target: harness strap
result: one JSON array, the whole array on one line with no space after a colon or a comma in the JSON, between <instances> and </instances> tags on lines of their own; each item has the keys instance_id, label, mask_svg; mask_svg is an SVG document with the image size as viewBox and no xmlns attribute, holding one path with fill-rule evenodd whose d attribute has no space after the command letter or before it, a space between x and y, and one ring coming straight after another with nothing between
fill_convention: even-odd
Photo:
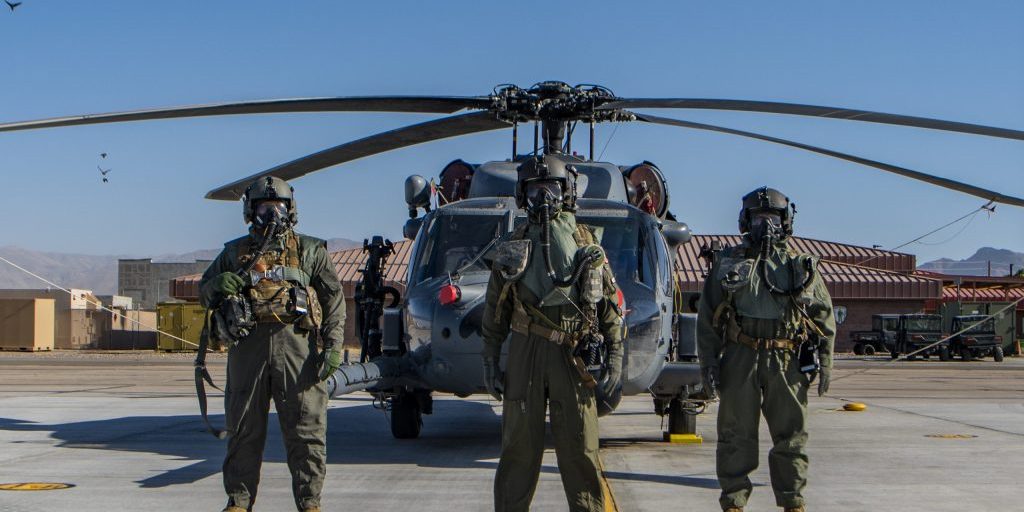
<instances>
[{"instance_id":1,"label":"harness strap","mask_svg":"<svg viewBox=\"0 0 1024 512\"><path fill-rule=\"evenodd\" d=\"M740 331L736 337L735 342L748 346L756 350L760 348L771 349L794 350L799 346L799 342L791 339L777 338L757 338L749 336Z\"/></svg>"},{"instance_id":2,"label":"harness strap","mask_svg":"<svg viewBox=\"0 0 1024 512\"><path fill-rule=\"evenodd\" d=\"M204 320L204 324L201 333L197 355L194 364L194 374L197 397L203 422L211 434L219 439L225 439L227 435L226 431L213 427L208 418L208 411L207 398L204 381L217 390L222 391L213 381L205 365L206 353L209 342L209 310L207 310Z\"/></svg>"}]
</instances>

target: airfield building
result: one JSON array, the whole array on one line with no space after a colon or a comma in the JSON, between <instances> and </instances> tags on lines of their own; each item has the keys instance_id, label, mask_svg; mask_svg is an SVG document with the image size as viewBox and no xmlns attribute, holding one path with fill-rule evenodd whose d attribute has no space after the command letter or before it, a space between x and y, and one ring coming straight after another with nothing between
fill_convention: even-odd
<instances>
[{"instance_id":1,"label":"airfield building","mask_svg":"<svg viewBox=\"0 0 1024 512\"><path fill-rule=\"evenodd\" d=\"M154 262L150 259L118 259L118 295L127 296L131 298L136 309L155 310L158 303L176 300L168 293L170 280L176 277L188 274L201 273L209 266L211 260L198 260L186 263L174 263Z\"/></svg>"}]
</instances>

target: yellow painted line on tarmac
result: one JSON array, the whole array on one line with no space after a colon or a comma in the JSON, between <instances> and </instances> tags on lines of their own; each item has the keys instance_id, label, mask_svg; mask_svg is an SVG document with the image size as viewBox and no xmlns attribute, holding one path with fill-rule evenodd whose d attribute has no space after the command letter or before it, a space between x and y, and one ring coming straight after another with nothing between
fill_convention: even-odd
<instances>
[{"instance_id":1,"label":"yellow painted line on tarmac","mask_svg":"<svg viewBox=\"0 0 1024 512\"><path fill-rule=\"evenodd\" d=\"M4 483L0 484L0 491L43 491L67 489L73 487L73 484L49 482L21 482L19 483Z\"/></svg>"},{"instance_id":2,"label":"yellow painted line on tarmac","mask_svg":"<svg viewBox=\"0 0 1024 512\"><path fill-rule=\"evenodd\" d=\"M603 493L604 508L605 512L619 512L619 508L605 473L603 465L599 454L598 459L599 467L601 474L601 482Z\"/></svg>"}]
</instances>

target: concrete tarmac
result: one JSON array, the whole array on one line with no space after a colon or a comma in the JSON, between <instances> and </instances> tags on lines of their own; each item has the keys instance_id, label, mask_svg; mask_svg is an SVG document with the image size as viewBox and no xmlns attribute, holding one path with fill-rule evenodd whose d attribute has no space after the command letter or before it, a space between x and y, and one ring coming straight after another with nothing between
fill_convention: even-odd
<instances>
[{"instance_id":1,"label":"concrete tarmac","mask_svg":"<svg viewBox=\"0 0 1024 512\"><path fill-rule=\"evenodd\" d=\"M224 503L219 470L225 444L204 432L193 393L191 355L99 354L58 352L46 354L0 353L0 483L56 482L75 486L57 491L0 491L0 511L220 510ZM1009 358L1004 362L888 362L883 359L857 358L838 361L831 396L810 400L811 479L806 494L810 510L847 511L901 510L940 511L1024 510L1020 491L1024 468L1024 359ZM500 406L481 395L471 399L437 396L434 415L427 416L420 440L393 440L386 416L365 393L330 402L328 451L329 465L324 497L324 510L415 510L419 512L492 510L491 489L500 446ZM607 479L619 511L719 510L715 463L715 405L698 419L703 445L671 445L660 442L662 427L648 397L628 397L616 413L601 420L602 454ZM285 511L294 509L279 430L272 419L257 510ZM546 453L533 510L567 510L552 449ZM769 436L762 428L762 465L752 476L755 487L748 511L775 510L766 464ZM213 422L222 424L220 393L211 389ZM865 402L869 408L862 412L840 412L844 399ZM216 381L223 382L223 355L209 358Z\"/></svg>"}]
</instances>

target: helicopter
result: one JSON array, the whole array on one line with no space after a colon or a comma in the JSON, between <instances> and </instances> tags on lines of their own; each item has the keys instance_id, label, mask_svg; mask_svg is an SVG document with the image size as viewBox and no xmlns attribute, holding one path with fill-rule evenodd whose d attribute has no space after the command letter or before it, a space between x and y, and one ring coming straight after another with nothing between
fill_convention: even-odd
<instances>
[{"instance_id":1,"label":"helicopter","mask_svg":"<svg viewBox=\"0 0 1024 512\"><path fill-rule=\"evenodd\" d=\"M165 108L56 118L0 124L0 132L103 123L226 115L307 112L399 112L449 114L445 117L399 128L328 148L221 186L207 193L208 199L237 200L251 181L268 175L290 180L349 161L416 144L487 131L511 128L512 150L508 159L472 164L457 159L441 170L438 186L421 176L411 176L405 182L405 197L410 216L402 232L413 244L405 294L361 320L370 336L363 342L375 358L342 366L328 381L331 398L362 390L370 391L391 410L391 430L396 439L420 436L423 415L432 413L431 393L441 392L463 397L484 391L480 327L490 262L488 256L494 245L526 219L515 203L516 167L525 159L547 154L565 161L579 170L578 220L595 228L621 289L628 335L624 341L623 385L613 396L598 396L599 414L611 413L624 395L651 394L656 413L669 416L669 434L695 433L696 417L706 405L695 357L695 319L682 311L673 270L674 247L690 239L690 229L671 214L666 177L653 162L623 165L594 160L595 124L614 122L638 122L722 133L769 142L849 161L999 203L1024 207L1024 199L911 169L759 133L636 112L643 109L706 109L795 115L887 124L1024 140L1024 131L935 119L835 107L748 100L679 98L624 98L599 85L544 81L525 88L503 83L484 96L378 96L283 99ZM573 152L573 133L580 122L588 126L588 157ZM532 149L519 153L519 125L532 130ZM382 255L383 238L376 237L366 250ZM383 302L383 297L363 297L369 302Z\"/></svg>"}]
</instances>

